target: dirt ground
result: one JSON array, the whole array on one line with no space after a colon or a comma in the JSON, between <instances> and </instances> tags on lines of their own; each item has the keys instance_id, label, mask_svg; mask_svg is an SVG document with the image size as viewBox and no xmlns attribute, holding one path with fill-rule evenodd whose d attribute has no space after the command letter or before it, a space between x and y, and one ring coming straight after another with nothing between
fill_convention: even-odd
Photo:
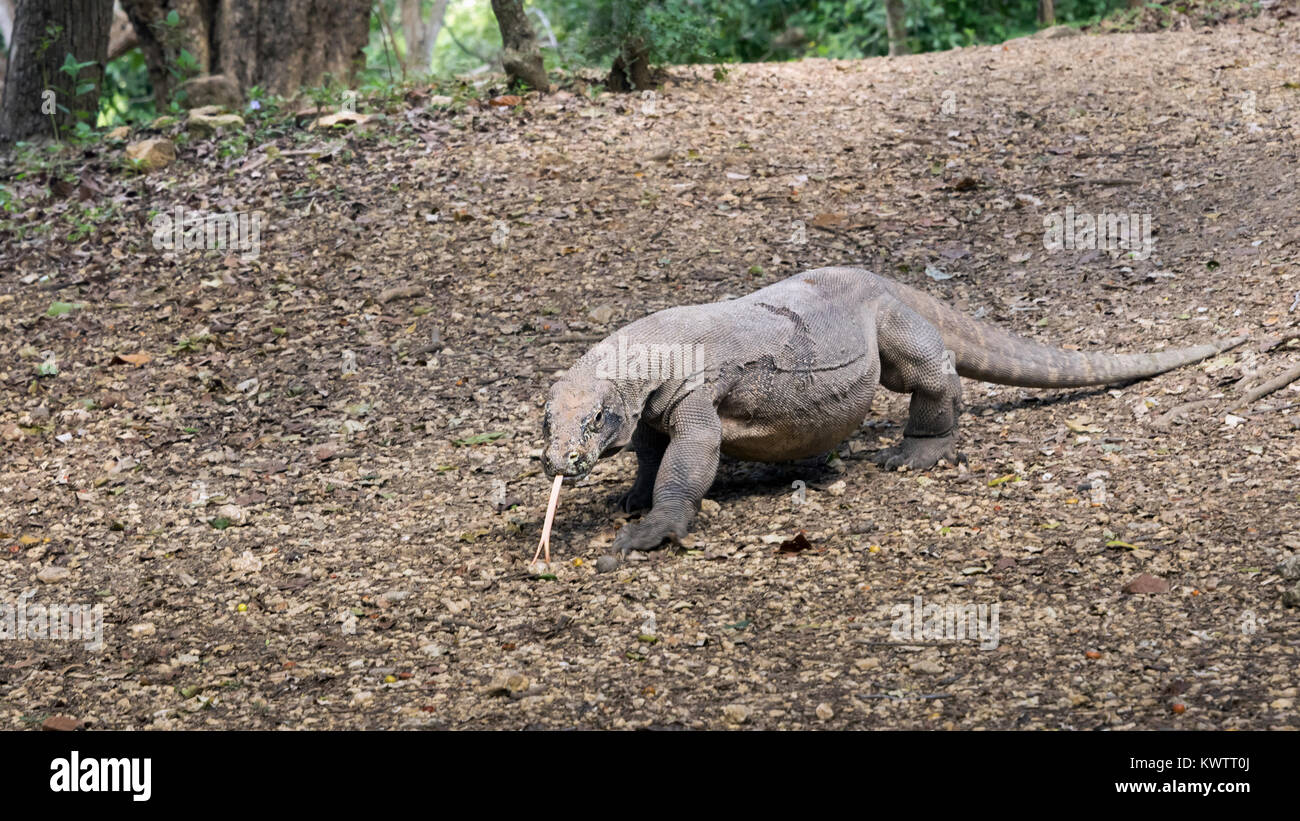
<instances>
[{"instance_id":1,"label":"dirt ground","mask_svg":"<svg viewBox=\"0 0 1300 821\"><path fill-rule=\"evenodd\" d=\"M103 604L104 649L73 641L0 640L0 727L33 727L62 714L96 728L1295 728L1300 621L1278 563L1299 549L1300 384L1229 413L1246 391L1300 362L1300 223L1300 42L1295 21L1266 16L1213 29L1040 39L903 58L733 67L727 77L675 69L654 98L585 93L581 85L509 108L415 99L367 125L329 134L294 130L232 156L217 138L186 143L172 167L143 176L122 170L120 146L87 151L81 178L116 215L74 241L60 225L81 194L35 202L11 221L0 256L0 589L7 602ZM726 462L686 545L595 572L619 522L612 505L633 475L632 456L611 458L561 496L551 575L529 573L549 485L538 464L542 404L553 377L597 339L655 309L738 296L804 269L857 261L1038 341L1087 350L1144 351L1248 332L1250 343L1208 362L1120 388L1061 393L967 383L961 466L888 474L867 458L900 436L907 398L881 391L868 422L830 458L794 466ZM259 256L155 250L150 214L175 208L265 212ZM1149 214L1155 250L1144 260L1118 249L1045 249L1045 217L1074 214ZM998 608L996 642L894 632L897 619L918 605ZM781 553L778 544L803 530L811 549ZM1141 573L1152 576L1150 593L1124 592Z\"/></svg>"}]
</instances>

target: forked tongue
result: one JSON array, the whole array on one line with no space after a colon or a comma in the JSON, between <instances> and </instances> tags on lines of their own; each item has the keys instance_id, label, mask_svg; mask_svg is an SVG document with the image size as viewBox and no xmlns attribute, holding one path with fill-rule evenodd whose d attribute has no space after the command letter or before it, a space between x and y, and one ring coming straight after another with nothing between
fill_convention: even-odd
<instances>
[{"instance_id":1,"label":"forked tongue","mask_svg":"<svg viewBox=\"0 0 1300 821\"><path fill-rule=\"evenodd\" d=\"M550 536L555 513L557 508L559 494L563 477L557 474L554 479L546 513L540 541L536 552L531 563L535 564L545 551L545 562L548 566L551 562L549 547Z\"/></svg>"}]
</instances>

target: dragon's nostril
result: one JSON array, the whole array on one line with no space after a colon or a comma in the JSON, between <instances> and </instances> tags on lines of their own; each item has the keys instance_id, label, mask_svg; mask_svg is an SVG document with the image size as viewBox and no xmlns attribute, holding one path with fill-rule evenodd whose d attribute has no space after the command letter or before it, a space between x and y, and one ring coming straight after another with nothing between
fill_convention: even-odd
<instances>
[{"instance_id":1,"label":"dragon's nostril","mask_svg":"<svg viewBox=\"0 0 1300 821\"><path fill-rule=\"evenodd\" d=\"M580 452L576 450L573 450L567 453L567 460L571 463L575 463L580 457Z\"/></svg>"}]
</instances>

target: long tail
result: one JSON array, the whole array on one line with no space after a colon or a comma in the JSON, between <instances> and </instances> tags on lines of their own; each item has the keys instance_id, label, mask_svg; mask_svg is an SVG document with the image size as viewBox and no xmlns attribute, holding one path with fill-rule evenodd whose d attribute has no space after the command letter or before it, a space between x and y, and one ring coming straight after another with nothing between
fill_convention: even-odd
<instances>
[{"instance_id":1,"label":"long tail","mask_svg":"<svg viewBox=\"0 0 1300 821\"><path fill-rule=\"evenodd\" d=\"M1153 353L1113 354L1068 351L1045 346L981 323L958 312L923 292L894 281L888 281L888 287L895 297L938 327L948 348L956 354L956 367L960 375L992 383L1035 388L1068 388L1124 382L1148 377L1202 360L1243 343L1246 337L1229 338L1191 347Z\"/></svg>"}]
</instances>

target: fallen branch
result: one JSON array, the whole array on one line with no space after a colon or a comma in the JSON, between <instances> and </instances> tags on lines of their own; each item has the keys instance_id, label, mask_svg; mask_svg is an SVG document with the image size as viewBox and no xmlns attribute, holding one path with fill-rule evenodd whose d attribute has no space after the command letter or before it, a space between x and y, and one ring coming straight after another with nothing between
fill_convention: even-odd
<instances>
[{"instance_id":1,"label":"fallen branch","mask_svg":"<svg viewBox=\"0 0 1300 821\"><path fill-rule=\"evenodd\" d=\"M1190 402L1177 406L1152 421L1153 426L1166 430L1174 421L1192 411L1215 405L1220 400L1214 399L1205 399Z\"/></svg>"},{"instance_id":2,"label":"fallen branch","mask_svg":"<svg viewBox=\"0 0 1300 821\"><path fill-rule=\"evenodd\" d=\"M1277 406L1271 406L1261 407L1247 416L1259 416L1268 413L1279 412L1289 410L1300 407L1300 402Z\"/></svg>"},{"instance_id":3,"label":"fallen branch","mask_svg":"<svg viewBox=\"0 0 1300 821\"><path fill-rule=\"evenodd\" d=\"M1084 179L1070 180L1057 184L1063 188L1069 188L1093 185L1107 187L1135 185L1140 185L1142 180L1123 178L1086 178Z\"/></svg>"},{"instance_id":4,"label":"fallen branch","mask_svg":"<svg viewBox=\"0 0 1300 821\"><path fill-rule=\"evenodd\" d=\"M1300 339L1300 331L1292 331L1278 337L1272 337L1262 340L1259 346L1260 353L1266 353L1276 349L1296 339Z\"/></svg>"},{"instance_id":5,"label":"fallen branch","mask_svg":"<svg viewBox=\"0 0 1300 821\"><path fill-rule=\"evenodd\" d=\"M1283 388L1300 378L1300 365L1296 365L1287 371L1255 388L1248 393L1237 403L1230 408L1231 411L1236 411L1244 408L1260 398Z\"/></svg>"}]
</instances>

